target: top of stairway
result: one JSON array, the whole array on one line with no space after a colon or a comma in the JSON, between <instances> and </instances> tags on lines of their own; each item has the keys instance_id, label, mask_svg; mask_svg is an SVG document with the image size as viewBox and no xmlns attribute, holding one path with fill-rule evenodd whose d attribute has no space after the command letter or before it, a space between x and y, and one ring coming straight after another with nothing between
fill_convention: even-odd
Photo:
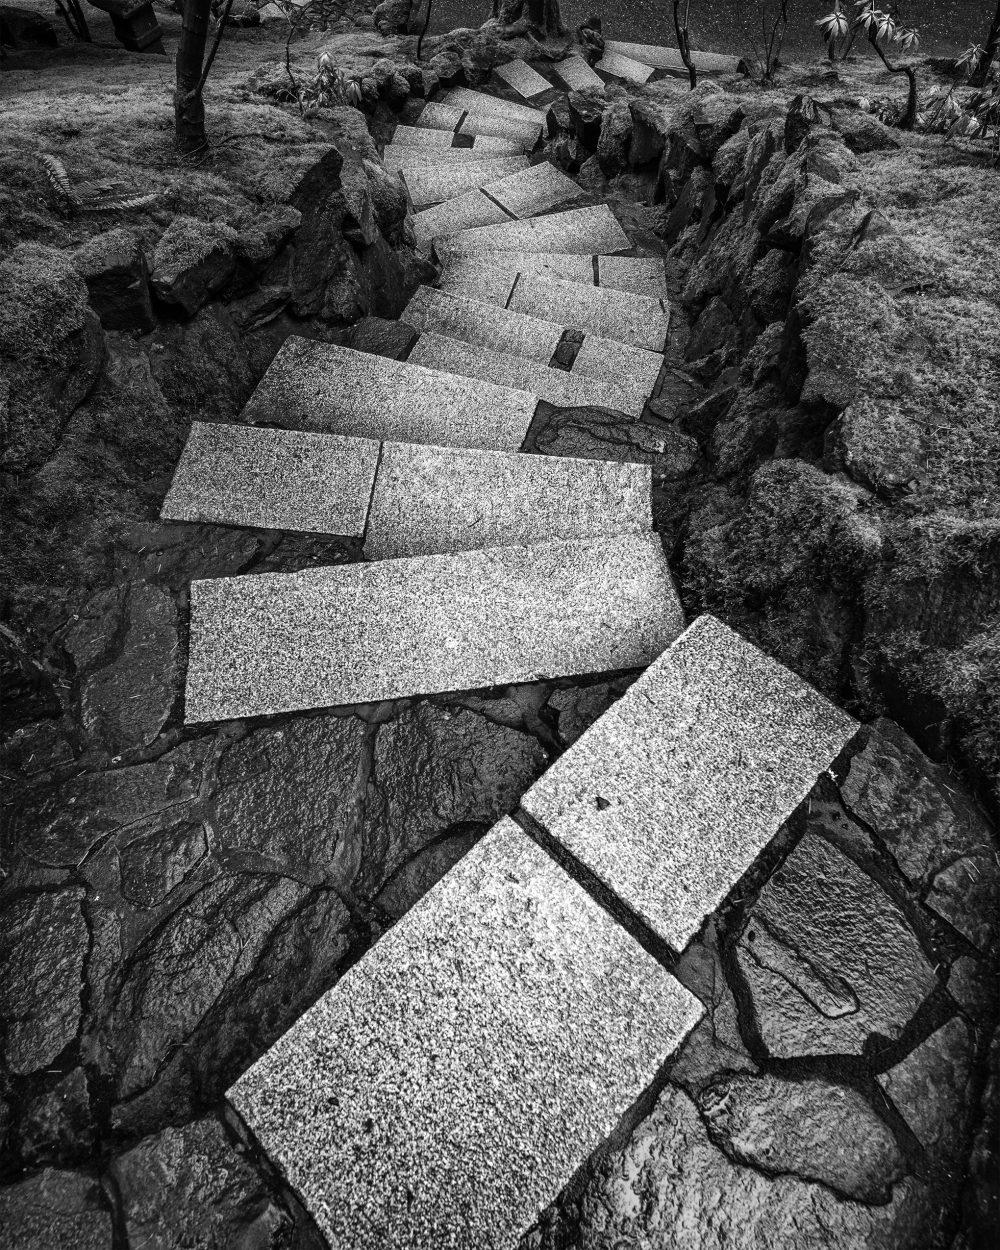
<instances>
[{"instance_id":1,"label":"top of stairway","mask_svg":"<svg viewBox=\"0 0 1000 1250\"><path fill-rule=\"evenodd\" d=\"M494 72L506 85L518 93L524 99L529 100L553 89L552 84L522 59L516 59L495 67Z\"/></svg>"},{"instance_id":2,"label":"top of stairway","mask_svg":"<svg viewBox=\"0 0 1000 1250\"><path fill-rule=\"evenodd\" d=\"M545 112L536 108L510 101L494 95L490 95L461 87L456 87L448 91L442 100L445 104L476 115L488 114L510 119L514 121L542 126L545 124Z\"/></svg>"},{"instance_id":3,"label":"top of stairway","mask_svg":"<svg viewBox=\"0 0 1000 1250\"><path fill-rule=\"evenodd\" d=\"M687 70L677 48L614 40L605 40L605 50L630 59L653 68L686 76ZM735 56L692 50L691 58L697 70L703 73L737 73L742 60Z\"/></svg>"}]
</instances>

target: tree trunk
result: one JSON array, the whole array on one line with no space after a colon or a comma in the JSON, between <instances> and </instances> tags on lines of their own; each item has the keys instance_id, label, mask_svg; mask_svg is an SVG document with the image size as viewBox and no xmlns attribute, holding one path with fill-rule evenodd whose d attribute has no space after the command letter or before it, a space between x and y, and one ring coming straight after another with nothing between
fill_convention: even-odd
<instances>
[{"instance_id":1,"label":"tree trunk","mask_svg":"<svg viewBox=\"0 0 1000 1250\"><path fill-rule=\"evenodd\" d=\"M492 15L505 26L511 26L522 20L532 29L537 31L544 36L556 36L564 34L565 30L561 18L559 0L493 0Z\"/></svg>"},{"instance_id":2,"label":"tree trunk","mask_svg":"<svg viewBox=\"0 0 1000 1250\"><path fill-rule=\"evenodd\" d=\"M916 122L918 107L918 95L916 74L911 65L892 66L878 42L874 24L868 27L868 36L869 42L876 52L886 69L893 74L905 73L908 80L908 98L906 112L898 124L898 128L905 130L912 130Z\"/></svg>"},{"instance_id":3,"label":"tree trunk","mask_svg":"<svg viewBox=\"0 0 1000 1250\"><path fill-rule=\"evenodd\" d=\"M679 52L688 73L690 89L694 90L697 85L697 72L690 53L690 42L688 20L689 0L685 7L683 22L680 15L680 6L681 0L673 0L673 16L675 32Z\"/></svg>"},{"instance_id":4,"label":"tree trunk","mask_svg":"<svg viewBox=\"0 0 1000 1250\"><path fill-rule=\"evenodd\" d=\"M196 152L207 145L204 107L201 89L201 79L211 11L211 0L185 0L182 34L176 58L175 119L175 136L178 149L185 153Z\"/></svg>"},{"instance_id":5,"label":"tree trunk","mask_svg":"<svg viewBox=\"0 0 1000 1250\"><path fill-rule=\"evenodd\" d=\"M998 0L997 10L992 20L991 26L984 47L984 52L979 65L971 80L972 85L979 86L985 86L993 62L1000 54L1000 0Z\"/></svg>"}]
</instances>

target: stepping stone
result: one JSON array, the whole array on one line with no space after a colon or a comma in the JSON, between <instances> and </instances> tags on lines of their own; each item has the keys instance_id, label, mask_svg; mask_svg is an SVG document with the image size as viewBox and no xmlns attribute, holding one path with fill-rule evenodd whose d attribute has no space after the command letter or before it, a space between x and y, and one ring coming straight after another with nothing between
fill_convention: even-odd
<instances>
[{"instance_id":1,"label":"stepping stone","mask_svg":"<svg viewBox=\"0 0 1000 1250\"><path fill-rule=\"evenodd\" d=\"M516 172L483 187L484 192L504 208L511 216L522 219L539 215L553 209L587 198L587 194L576 182L546 161Z\"/></svg>"},{"instance_id":2,"label":"stepping stone","mask_svg":"<svg viewBox=\"0 0 1000 1250\"><path fill-rule=\"evenodd\" d=\"M194 423L160 514L162 519L314 532L357 537L363 536L379 457L378 441L233 424Z\"/></svg>"},{"instance_id":3,"label":"stepping stone","mask_svg":"<svg viewBox=\"0 0 1000 1250\"><path fill-rule=\"evenodd\" d=\"M687 76L687 70L677 48L609 40L605 44L605 53L611 52L657 69ZM738 73L741 62L739 57L698 51L691 53L693 62L699 72Z\"/></svg>"},{"instance_id":4,"label":"stepping stone","mask_svg":"<svg viewBox=\"0 0 1000 1250\"><path fill-rule=\"evenodd\" d=\"M479 378L497 385L528 391L545 401L559 407L603 407L635 417L640 417L648 395L639 395L635 386L626 389L612 382L547 366L537 361L492 350L433 333L420 335L408 359L416 363L472 378Z\"/></svg>"},{"instance_id":5,"label":"stepping stone","mask_svg":"<svg viewBox=\"0 0 1000 1250\"><path fill-rule=\"evenodd\" d=\"M420 164L405 167L403 174L412 203L419 208L441 203L525 169L527 165L527 157L516 156L441 165Z\"/></svg>"},{"instance_id":6,"label":"stepping stone","mask_svg":"<svg viewBox=\"0 0 1000 1250\"><path fill-rule=\"evenodd\" d=\"M599 285L603 288L626 291L664 301L668 298L664 260L659 257L601 256L597 260Z\"/></svg>"},{"instance_id":7,"label":"stepping stone","mask_svg":"<svg viewBox=\"0 0 1000 1250\"><path fill-rule=\"evenodd\" d=\"M524 149L523 144L512 140L497 136L481 134L476 134L471 140L473 153L508 154L514 154L521 153Z\"/></svg>"},{"instance_id":8,"label":"stepping stone","mask_svg":"<svg viewBox=\"0 0 1000 1250\"><path fill-rule=\"evenodd\" d=\"M521 152L495 154L474 148L436 147L427 148L407 145L387 144L383 153L383 162L387 169L394 172L400 171L405 173L413 169L427 169L460 168L495 161L519 162L510 167L511 172L528 166L528 158Z\"/></svg>"},{"instance_id":9,"label":"stepping stone","mask_svg":"<svg viewBox=\"0 0 1000 1250\"><path fill-rule=\"evenodd\" d=\"M651 471L648 465L391 443L384 443L363 548L368 559L388 559L584 538L604 534L650 531L651 527Z\"/></svg>"},{"instance_id":10,"label":"stepping stone","mask_svg":"<svg viewBox=\"0 0 1000 1250\"><path fill-rule=\"evenodd\" d=\"M680 951L725 898L858 729L857 723L801 680L711 616L703 616L528 790L521 805L560 845L676 951Z\"/></svg>"},{"instance_id":11,"label":"stepping stone","mask_svg":"<svg viewBox=\"0 0 1000 1250\"><path fill-rule=\"evenodd\" d=\"M448 91L444 98L444 103L451 108L459 108L477 116L492 115L531 125L545 126L545 114L542 110L507 100L496 96L459 87ZM545 83L545 89L549 88L551 84Z\"/></svg>"},{"instance_id":12,"label":"stepping stone","mask_svg":"<svg viewBox=\"0 0 1000 1250\"><path fill-rule=\"evenodd\" d=\"M597 62L596 69L610 76L632 82L638 85L643 85L651 78L654 72L653 68L629 57L609 50L605 44L605 50L601 60Z\"/></svg>"},{"instance_id":13,"label":"stepping stone","mask_svg":"<svg viewBox=\"0 0 1000 1250\"><path fill-rule=\"evenodd\" d=\"M634 396L642 407L655 389L663 363L663 356L596 335L587 334L576 357L570 373L590 378L608 381Z\"/></svg>"},{"instance_id":14,"label":"stepping stone","mask_svg":"<svg viewBox=\"0 0 1000 1250\"><path fill-rule=\"evenodd\" d=\"M442 102L427 102L416 119L418 127L438 130L449 132L453 135L457 130L465 112L464 108L458 107Z\"/></svg>"},{"instance_id":15,"label":"stepping stone","mask_svg":"<svg viewBox=\"0 0 1000 1250\"><path fill-rule=\"evenodd\" d=\"M592 67L580 56L572 56L554 64L553 68L555 72L570 90L579 91L592 91L604 94L605 86L604 82Z\"/></svg>"},{"instance_id":16,"label":"stepping stone","mask_svg":"<svg viewBox=\"0 0 1000 1250\"><path fill-rule=\"evenodd\" d=\"M525 99L531 99L552 89L552 84L523 60L518 59L496 67L494 71L498 77Z\"/></svg>"},{"instance_id":17,"label":"stepping stone","mask_svg":"<svg viewBox=\"0 0 1000 1250\"><path fill-rule=\"evenodd\" d=\"M486 153L493 155L514 155L523 151L522 145L505 139L489 136L477 136L472 139L472 147L452 148L453 134L443 130L397 125L392 138L391 148L402 147L420 149L435 148L435 158L442 160L451 159L457 154L461 156L480 158Z\"/></svg>"},{"instance_id":18,"label":"stepping stone","mask_svg":"<svg viewBox=\"0 0 1000 1250\"><path fill-rule=\"evenodd\" d=\"M399 146L420 147L450 148L452 143L453 135L446 130L421 128L402 125L397 125L393 134L392 143Z\"/></svg>"},{"instance_id":19,"label":"stepping stone","mask_svg":"<svg viewBox=\"0 0 1000 1250\"><path fill-rule=\"evenodd\" d=\"M510 221L510 215L492 199L478 189L418 212L411 219L415 239L419 247L429 247L434 239L443 239L464 229Z\"/></svg>"},{"instance_id":20,"label":"stepping stone","mask_svg":"<svg viewBox=\"0 0 1000 1250\"><path fill-rule=\"evenodd\" d=\"M587 255L510 252L492 252L467 255L459 254L449 260L440 280L440 289L497 304L502 307L506 306L519 273L540 273L569 280L593 284L593 258Z\"/></svg>"},{"instance_id":21,"label":"stepping stone","mask_svg":"<svg viewBox=\"0 0 1000 1250\"><path fill-rule=\"evenodd\" d=\"M533 316L544 315L562 325L590 332L634 346L660 352L664 350L669 329L669 315L661 301L634 294L536 274L523 274L519 279L509 302L510 310Z\"/></svg>"},{"instance_id":22,"label":"stepping stone","mask_svg":"<svg viewBox=\"0 0 1000 1250\"><path fill-rule=\"evenodd\" d=\"M270 424L362 438L517 451L523 441L537 405L536 397L523 391L507 389L340 346L290 336L283 345L243 411L240 419L246 424Z\"/></svg>"},{"instance_id":23,"label":"stepping stone","mask_svg":"<svg viewBox=\"0 0 1000 1250\"><path fill-rule=\"evenodd\" d=\"M492 113L467 113L457 133L479 137L492 137L516 143L520 150L531 151L537 144L542 134L542 125L534 122L526 122Z\"/></svg>"},{"instance_id":24,"label":"stepping stone","mask_svg":"<svg viewBox=\"0 0 1000 1250\"><path fill-rule=\"evenodd\" d=\"M683 630L683 617L658 535L607 536L526 547L500 547L459 553L192 582L185 717L189 724L496 686L564 676L644 668Z\"/></svg>"},{"instance_id":25,"label":"stepping stone","mask_svg":"<svg viewBox=\"0 0 1000 1250\"><path fill-rule=\"evenodd\" d=\"M431 332L495 351L528 358L548 365L562 337L563 326L443 292L421 285L399 318L423 334ZM405 441L429 441L423 439Z\"/></svg>"},{"instance_id":26,"label":"stepping stone","mask_svg":"<svg viewBox=\"0 0 1000 1250\"><path fill-rule=\"evenodd\" d=\"M464 230L448 240L445 251L449 257L459 252L516 251L539 253L568 253L588 255L626 250L632 245L609 207L602 205L575 209L518 222L511 222L484 228Z\"/></svg>"},{"instance_id":27,"label":"stepping stone","mask_svg":"<svg viewBox=\"0 0 1000 1250\"><path fill-rule=\"evenodd\" d=\"M405 1247L514 1250L521 1237L619 1123L701 1017L703 1006L509 819L505 817L227 1091L230 1100L316 1220L328 1243L340 1250L401 1250Z\"/></svg>"}]
</instances>

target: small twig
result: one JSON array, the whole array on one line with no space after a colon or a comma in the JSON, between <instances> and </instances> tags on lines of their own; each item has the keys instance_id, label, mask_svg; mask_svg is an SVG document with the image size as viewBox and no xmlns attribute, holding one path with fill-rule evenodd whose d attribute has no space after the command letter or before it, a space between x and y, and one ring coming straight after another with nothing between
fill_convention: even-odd
<instances>
[{"instance_id":1,"label":"small twig","mask_svg":"<svg viewBox=\"0 0 1000 1250\"><path fill-rule=\"evenodd\" d=\"M233 4L233 0L226 0L226 6L219 20L217 31L212 47L206 60L202 74L195 91L196 95L200 96L206 83L220 45L223 35Z\"/></svg>"}]
</instances>

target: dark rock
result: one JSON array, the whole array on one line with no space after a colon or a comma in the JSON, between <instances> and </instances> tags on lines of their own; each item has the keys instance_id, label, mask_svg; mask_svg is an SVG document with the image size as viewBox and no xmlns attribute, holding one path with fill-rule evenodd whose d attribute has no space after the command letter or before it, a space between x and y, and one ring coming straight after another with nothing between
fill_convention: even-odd
<instances>
[{"instance_id":1,"label":"dark rock","mask_svg":"<svg viewBox=\"0 0 1000 1250\"><path fill-rule=\"evenodd\" d=\"M55 47L59 44L55 28L48 19L36 11L5 4L0 9L0 45L15 47Z\"/></svg>"},{"instance_id":2,"label":"dark rock","mask_svg":"<svg viewBox=\"0 0 1000 1250\"><path fill-rule=\"evenodd\" d=\"M83 890L75 888L23 896L7 906L5 924L7 931L4 974L0 980L0 1016L5 1028L4 1055L11 1071L21 1074L35 1072L49 1065L76 1037L81 1018L84 962L88 952L89 932L82 913Z\"/></svg>"},{"instance_id":3,"label":"dark rock","mask_svg":"<svg viewBox=\"0 0 1000 1250\"><path fill-rule=\"evenodd\" d=\"M417 332L405 322L392 321L379 317L363 317L351 330L350 345L355 349L399 360L403 360L418 338Z\"/></svg>"},{"instance_id":4,"label":"dark rock","mask_svg":"<svg viewBox=\"0 0 1000 1250\"><path fill-rule=\"evenodd\" d=\"M860 154L898 149L901 145L901 140L890 128L874 117L866 113L835 109L832 114L832 124L834 129L842 138L845 145L853 152Z\"/></svg>"},{"instance_id":5,"label":"dark rock","mask_svg":"<svg viewBox=\"0 0 1000 1250\"><path fill-rule=\"evenodd\" d=\"M726 477L752 470L760 460L774 452L778 436L778 414L783 405L781 393L773 386L765 386L758 390L740 389L726 414L726 420L715 425L709 451L719 476Z\"/></svg>"},{"instance_id":6,"label":"dark rock","mask_svg":"<svg viewBox=\"0 0 1000 1250\"><path fill-rule=\"evenodd\" d=\"M847 407L831 433L829 452L850 476L884 498L891 499L905 492L923 476L925 456L921 444L921 426L908 415L900 404L891 398L863 396Z\"/></svg>"},{"instance_id":7,"label":"dark rock","mask_svg":"<svg viewBox=\"0 0 1000 1250\"><path fill-rule=\"evenodd\" d=\"M794 97L789 106L785 121L784 132L784 151L790 155L799 148L815 127L830 124L827 116L810 96L799 94Z\"/></svg>"},{"instance_id":8,"label":"dark rock","mask_svg":"<svg viewBox=\"0 0 1000 1250\"><path fill-rule=\"evenodd\" d=\"M236 255L245 268L254 274L261 272L272 259L292 238L301 223L302 216L299 210L288 204L283 204L256 215L239 230L235 243Z\"/></svg>"},{"instance_id":9,"label":"dark rock","mask_svg":"<svg viewBox=\"0 0 1000 1250\"><path fill-rule=\"evenodd\" d=\"M291 1245L292 1218L244 1153L232 1143L218 1119L205 1118L150 1136L112 1162L110 1172L121 1196L123 1226L130 1246L157 1250L184 1250L190 1246L282 1248Z\"/></svg>"},{"instance_id":10,"label":"dark rock","mask_svg":"<svg viewBox=\"0 0 1000 1250\"><path fill-rule=\"evenodd\" d=\"M699 457L699 447L696 439L680 431L671 429L664 434L664 448L661 458L657 461L656 472L658 477L665 481L678 481L689 475L697 465Z\"/></svg>"},{"instance_id":11,"label":"dark rock","mask_svg":"<svg viewBox=\"0 0 1000 1250\"><path fill-rule=\"evenodd\" d=\"M396 174L392 174L381 164L366 159L363 164L368 181L368 187L376 221L380 229L387 235L402 222L408 210L406 190L400 178Z\"/></svg>"},{"instance_id":12,"label":"dark rock","mask_svg":"<svg viewBox=\"0 0 1000 1250\"><path fill-rule=\"evenodd\" d=\"M482 836L477 828L472 832L456 834L430 844L401 866L392 876L376 898L376 905L393 919L399 919L471 849Z\"/></svg>"},{"instance_id":13,"label":"dark rock","mask_svg":"<svg viewBox=\"0 0 1000 1250\"><path fill-rule=\"evenodd\" d=\"M585 148L592 152L596 151L601 133L604 109L601 101L590 95L572 91L567 98L569 114L574 135Z\"/></svg>"},{"instance_id":14,"label":"dark rock","mask_svg":"<svg viewBox=\"0 0 1000 1250\"><path fill-rule=\"evenodd\" d=\"M725 302L720 297L714 297L709 302L694 323L685 353L687 360L700 359L719 348L727 345L734 333L734 324L731 312Z\"/></svg>"},{"instance_id":15,"label":"dark rock","mask_svg":"<svg viewBox=\"0 0 1000 1250\"><path fill-rule=\"evenodd\" d=\"M1000 1130L1000 1029L994 1029L988 1052L987 1079L980 1096L979 1106L981 1118L973 1142L967 1165L969 1181L966 1191L966 1209L969 1225L986 1233L986 1242L998 1226L1000 1219L1000 1180L996 1165L996 1144Z\"/></svg>"},{"instance_id":16,"label":"dark rock","mask_svg":"<svg viewBox=\"0 0 1000 1250\"><path fill-rule=\"evenodd\" d=\"M716 381L712 391L703 399L692 405L685 414L684 420L686 426L700 443L707 442L720 418L724 417L735 399L739 388L739 370L731 369L720 375Z\"/></svg>"},{"instance_id":17,"label":"dark rock","mask_svg":"<svg viewBox=\"0 0 1000 1250\"><path fill-rule=\"evenodd\" d=\"M567 96L560 95L548 104L545 111L546 123L546 134L548 138L555 138L561 134L568 134L572 129L573 121Z\"/></svg>"},{"instance_id":18,"label":"dark rock","mask_svg":"<svg viewBox=\"0 0 1000 1250\"><path fill-rule=\"evenodd\" d=\"M762 323L785 321L797 275L794 258L785 251L774 249L765 253L753 268L750 279L749 297L751 310Z\"/></svg>"},{"instance_id":19,"label":"dark rock","mask_svg":"<svg viewBox=\"0 0 1000 1250\"><path fill-rule=\"evenodd\" d=\"M137 239L131 231L121 228L94 236L75 252L75 265L86 282L90 301L106 329L147 333L155 325L149 287L149 273L145 257Z\"/></svg>"},{"instance_id":20,"label":"dark rock","mask_svg":"<svg viewBox=\"0 0 1000 1250\"><path fill-rule=\"evenodd\" d=\"M91 391L106 360L106 346L99 319L89 307L87 289L69 254L33 243L20 244L0 262L0 288L5 294L0 304L0 439L4 443L0 463L14 470L30 470L43 464L57 447L70 415Z\"/></svg>"},{"instance_id":21,"label":"dark rock","mask_svg":"<svg viewBox=\"0 0 1000 1250\"><path fill-rule=\"evenodd\" d=\"M640 168L660 159L666 145L667 123L662 107L656 102L640 99L630 101L629 107L632 120L632 133L629 149L629 162L632 168Z\"/></svg>"},{"instance_id":22,"label":"dark rock","mask_svg":"<svg viewBox=\"0 0 1000 1250\"><path fill-rule=\"evenodd\" d=\"M959 1017L954 1017L879 1079L888 1097L903 1117L936 1166L954 1168L963 1155L972 1111L971 1093L973 1051L968 1024Z\"/></svg>"},{"instance_id":23,"label":"dark rock","mask_svg":"<svg viewBox=\"0 0 1000 1250\"><path fill-rule=\"evenodd\" d=\"M895 1041L937 984L933 969L901 911L868 876L814 832L809 832L768 882L743 923L736 956L751 995L762 1040L770 1053L779 1058L829 1053L860 1054L872 1033Z\"/></svg>"},{"instance_id":24,"label":"dark rock","mask_svg":"<svg viewBox=\"0 0 1000 1250\"><path fill-rule=\"evenodd\" d=\"M429 60L429 68L436 75L442 87L451 87L464 85L466 81L465 68L461 57L456 51L441 51Z\"/></svg>"},{"instance_id":25,"label":"dark rock","mask_svg":"<svg viewBox=\"0 0 1000 1250\"><path fill-rule=\"evenodd\" d=\"M601 409L551 409L546 413L540 406L533 419L523 449L546 455L558 455L654 464L664 442L659 432L638 421L630 421Z\"/></svg>"},{"instance_id":26,"label":"dark rock","mask_svg":"<svg viewBox=\"0 0 1000 1250\"><path fill-rule=\"evenodd\" d=\"M703 160L711 164L722 146L732 138L741 127L745 119L744 108L723 92L702 98L695 107L692 119L694 132Z\"/></svg>"},{"instance_id":27,"label":"dark rock","mask_svg":"<svg viewBox=\"0 0 1000 1250\"><path fill-rule=\"evenodd\" d=\"M153 257L152 284L154 293L161 301L178 308L189 318L230 281L236 270L236 231L221 222L205 222L191 217L177 216L158 241Z\"/></svg>"},{"instance_id":28,"label":"dark rock","mask_svg":"<svg viewBox=\"0 0 1000 1250\"><path fill-rule=\"evenodd\" d=\"M712 170L716 185L724 198L728 197L731 189L742 174L751 138L749 130L743 127L717 149L712 162Z\"/></svg>"},{"instance_id":29,"label":"dark rock","mask_svg":"<svg viewBox=\"0 0 1000 1250\"><path fill-rule=\"evenodd\" d=\"M632 121L627 99L619 99L611 102L604 110L597 147L597 156L602 172L609 178L621 174L627 169L632 133Z\"/></svg>"},{"instance_id":30,"label":"dark rock","mask_svg":"<svg viewBox=\"0 0 1000 1250\"><path fill-rule=\"evenodd\" d=\"M111 1250L115 1243L110 1210L95 1179L82 1173L53 1169L47 1169L27 1179L0 1189L0 1227L14 1233L14 1240L7 1243L13 1250L55 1250L59 1247L75 1250Z\"/></svg>"},{"instance_id":31,"label":"dark rock","mask_svg":"<svg viewBox=\"0 0 1000 1250\"><path fill-rule=\"evenodd\" d=\"M569 747L607 710L615 703L630 683L627 679L617 679L611 682L603 682L588 686L574 686L564 689L556 689L549 698L547 706L558 716L558 737L563 747Z\"/></svg>"},{"instance_id":32,"label":"dark rock","mask_svg":"<svg viewBox=\"0 0 1000 1250\"><path fill-rule=\"evenodd\" d=\"M119 888L124 901L139 910L149 910L157 907L169 897L207 857L209 851L206 827L198 821L164 825L159 822L143 822L125 832L116 842L119 865Z\"/></svg>"},{"instance_id":33,"label":"dark rock","mask_svg":"<svg viewBox=\"0 0 1000 1250\"><path fill-rule=\"evenodd\" d=\"M891 1130L857 1091L816 1077L792 1081L769 1075L723 1075L699 1093L698 1102L713 1141L735 1162L746 1163L770 1175L792 1174L803 1180L818 1180L845 1197L867 1202L884 1202L889 1198L892 1185L906 1174L905 1162Z\"/></svg>"},{"instance_id":34,"label":"dark rock","mask_svg":"<svg viewBox=\"0 0 1000 1250\"><path fill-rule=\"evenodd\" d=\"M78 1067L61 1079L51 1088L31 1101L21 1118L20 1133L23 1159L29 1164L60 1158L65 1159L69 1157L85 1158L93 1148L94 1129L86 1077L83 1069Z\"/></svg>"},{"instance_id":35,"label":"dark rock","mask_svg":"<svg viewBox=\"0 0 1000 1250\"><path fill-rule=\"evenodd\" d=\"M714 186L711 175L707 170L697 166L685 180L670 210L662 234L668 243L674 243L692 223L706 222L714 203Z\"/></svg>"}]
</instances>

